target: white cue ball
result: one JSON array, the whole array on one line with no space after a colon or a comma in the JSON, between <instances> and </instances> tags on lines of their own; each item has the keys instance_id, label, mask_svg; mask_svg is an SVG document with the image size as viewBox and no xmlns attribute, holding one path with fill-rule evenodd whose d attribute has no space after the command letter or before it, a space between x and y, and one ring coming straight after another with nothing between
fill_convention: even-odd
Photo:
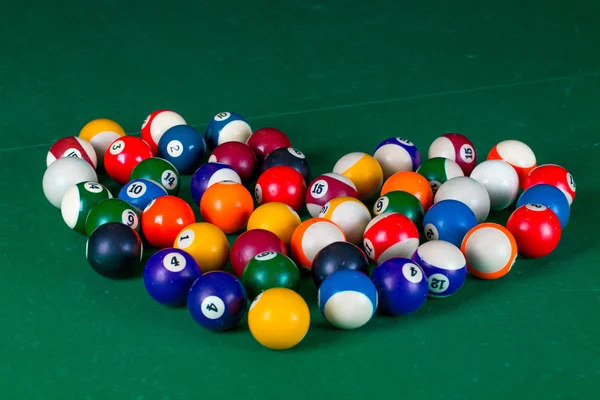
<instances>
[{"instance_id":1,"label":"white cue ball","mask_svg":"<svg viewBox=\"0 0 600 400\"><path fill-rule=\"evenodd\" d=\"M491 210L497 211L505 209L512 205L517 198L519 191L519 177L516 171L511 165L504 161L500 160L486 160L475 167L470 176L485 187L490 197L491 206Z\"/></svg>"},{"instance_id":2,"label":"white cue ball","mask_svg":"<svg viewBox=\"0 0 600 400\"><path fill-rule=\"evenodd\" d=\"M76 157L64 157L58 159L51 164L46 170L43 177L43 192L49 202L57 208L60 208L63 197L66 192L71 186L84 181L98 182L97 174L93 167L83 159Z\"/></svg>"},{"instance_id":3,"label":"white cue ball","mask_svg":"<svg viewBox=\"0 0 600 400\"><path fill-rule=\"evenodd\" d=\"M434 198L434 204L444 200L451 199L459 201L467 205L472 210L476 217L477 223L483 223L488 218L490 210L490 197L485 187L473 178L464 176L460 176L448 180L440 186Z\"/></svg>"}]
</instances>

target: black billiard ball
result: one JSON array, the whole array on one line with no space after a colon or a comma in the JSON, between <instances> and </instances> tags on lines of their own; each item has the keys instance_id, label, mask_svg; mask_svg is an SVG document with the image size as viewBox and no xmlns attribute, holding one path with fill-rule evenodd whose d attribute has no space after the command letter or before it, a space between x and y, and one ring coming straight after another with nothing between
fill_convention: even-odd
<instances>
[{"instance_id":1,"label":"black billiard ball","mask_svg":"<svg viewBox=\"0 0 600 400\"><path fill-rule=\"evenodd\" d=\"M352 243L339 241L328 245L318 252L313 261L311 270L312 276L316 286L319 287L324 280L338 270L356 270L368 274L369 268L369 261L362 249Z\"/></svg>"},{"instance_id":2,"label":"black billiard ball","mask_svg":"<svg viewBox=\"0 0 600 400\"><path fill-rule=\"evenodd\" d=\"M296 169L302 175L307 186L311 181L311 175L308 162L304 154L300 151L291 147L285 147L283 148L278 148L267 155L261 167L261 173L274 166L287 166Z\"/></svg>"},{"instance_id":3,"label":"black billiard ball","mask_svg":"<svg viewBox=\"0 0 600 400\"><path fill-rule=\"evenodd\" d=\"M143 247L141 239L137 232L125 224L118 222L110 222L102 225L95 229L88 239L86 247L86 257L88 262L95 272L103 276L114 279L128 276L140 265L143 252Z\"/></svg>"}]
</instances>

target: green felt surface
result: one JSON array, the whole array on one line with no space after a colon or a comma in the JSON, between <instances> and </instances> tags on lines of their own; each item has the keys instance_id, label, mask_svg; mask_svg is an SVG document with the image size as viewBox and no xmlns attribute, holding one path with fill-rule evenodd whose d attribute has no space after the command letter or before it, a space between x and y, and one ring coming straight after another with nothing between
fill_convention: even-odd
<instances>
[{"instance_id":1,"label":"green felt surface","mask_svg":"<svg viewBox=\"0 0 600 400\"><path fill-rule=\"evenodd\" d=\"M175 0L171 2L61 1L4 4L0 9L0 169L1 173L0 230L0 397L4 399L129 399L133 400L209 398L280 399L287 398L468 399L540 398L550 399L597 399L600 375L599 302L598 179L600 83L600 6L597 1L534 1L396 2L288 1L220 2ZM454 130L470 136L482 156L499 140L514 138L530 143L540 163L561 163L574 174L578 190L570 220L557 251L541 260L518 260L512 272L502 280L489 282L469 278L462 290L450 299L428 300L418 314L395 319L378 316L362 329L345 333L329 327L315 307L316 289L305 279L302 290L312 308L312 327L302 344L289 352L274 352L258 346L244 325L234 332L213 335L194 324L185 309L175 310L159 306L147 296L140 278L112 282L93 273L84 258L85 238L69 230L53 207L43 197L41 182L48 145L60 137L76 134L87 121L101 116L117 120L130 132L137 132L147 114L158 108L173 108L200 130L217 111L242 112L255 128L274 125L287 132L295 145L307 154L314 174L330 171L337 158L350 151L370 152L381 139L398 135L412 139L424 154L437 135ZM181 192L189 200L188 177ZM493 218L505 221L507 212Z\"/></svg>"}]
</instances>

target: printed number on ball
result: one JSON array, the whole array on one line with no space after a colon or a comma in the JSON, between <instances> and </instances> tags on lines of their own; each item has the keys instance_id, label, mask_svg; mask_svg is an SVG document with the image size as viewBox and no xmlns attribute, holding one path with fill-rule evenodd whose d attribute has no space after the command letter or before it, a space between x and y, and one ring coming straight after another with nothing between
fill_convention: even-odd
<instances>
[{"instance_id":1,"label":"printed number on ball","mask_svg":"<svg viewBox=\"0 0 600 400\"><path fill-rule=\"evenodd\" d=\"M176 175L173 171L169 170L167 170L162 173L161 179L165 187L169 189L173 189L177 186L178 180Z\"/></svg>"},{"instance_id":2,"label":"printed number on ball","mask_svg":"<svg viewBox=\"0 0 600 400\"><path fill-rule=\"evenodd\" d=\"M84 184L85 191L86 190L92 193L101 193L103 190L103 188L100 184L92 182L88 182Z\"/></svg>"},{"instance_id":3,"label":"printed number on ball","mask_svg":"<svg viewBox=\"0 0 600 400\"><path fill-rule=\"evenodd\" d=\"M317 180L313 185L311 189L311 193L314 198L321 198L327 194L328 188L328 183L324 180Z\"/></svg>"},{"instance_id":4,"label":"printed number on ball","mask_svg":"<svg viewBox=\"0 0 600 400\"><path fill-rule=\"evenodd\" d=\"M131 184L127 191L128 195L132 198L138 198L144 195L147 189L145 183L141 182L138 182Z\"/></svg>"},{"instance_id":5,"label":"printed number on ball","mask_svg":"<svg viewBox=\"0 0 600 400\"><path fill-rule=\"evenodd\" d=\"M405 278L409 281L413 283L418 283L422 281L423 277L423 275L421 269L416 265L411 263L407 263L402 267L402 271Z\"/></svg>"},{"instance_id":6,"label":"printed number on ball","mask_svg":"<svg viewBox=\"0 0 600 400\"><path fill-rule=\"evenodd\" d=\"M182 143L178 140L172 140L168 143L167 148L167 153L172 157L180 157L183 152L183 147Z\"/></svg>"},{"instance_id":7,"label":"printed number on ball","mask_svg":"<svg viewBox=\"0 0 600 400\"><path fill-rule=\"evenodd\" d=\"M222 121L227 120L230 116L231 114L228 112L222 112L217 114L216 114L214 118L215 121Z\"/></svg>"},{"instance_id":8,"label":"printed number on ball","mask_svg":"<svg viewBox=\"0 0 600 400\"><path fill-rule=\"evenodd\" d=\"M192 244L194 240L194 232L191 230L184 230L177 239L178 247L183 249L186 248Z\"/></svg>"},{"instance_id":9,"label":"printed number on ball","mask_svg":"<svg viewBox=\"0 0 600 400\"><path fill-rule=\"evenodd\" d=\"M125 144L124 142L119 140L119 141L114 142L111 146L109 152L113 155L117 155L121 153L124 149L125 148Z\"/></svg>"},{"instance_id":10,"label":"printed number on ball","mask_svg":"<svg viewBox=\"0 0 600 400\"><path fill-rule=\"evenodd\" d=\"M168 271L175 272L179 272L184 269L186 265L186 261L184 257L179 253L168 253L163 260L163 265Z\"/></svg>"},{"instance_id":11,"label":"printed number on ball","mask_svg":"<svg viewBox=\"0 0 600 400\"><path fill-rule=\"evenodd\" d=\"M130 210L125 210L122 214L122 222L127 225L134 229L136 229L138 225L138 217L136 213L134 211Z\"/></svg>"},{"instance_id":12,"label":"printed number on ball","mask_svg":"<svg viewBox=\"0 0 600 400\"><path fill-rule=\"evenodd\" d=\"M434 293L441 293L447 290L449 283L448 279L445 275L441 274L433 274L428 277L429 290Z\"/></svg>"},{"instance_id":13,"label":"printed number on ball","mask_svg":"<svg viewBox=\"0 0 600 400\"><path fill-rule=\"evenodd\" d=\"M203 314L206 318L211 319L217 319L221 317L224 313L225 309L225 305L222 299L216 296L208 296L202 301L201 308Z\"/></svg>"},{"instance_id":14,"label":"printed number on ball","mask_svg":"<svg viewBox=\"0 0 600 400\"><path fill-rule=\"evenodd\" d=\"M276 257L276 253L272 251L266 251L268 252L263 252L256 255L254 258L259 261L264 261L272 259Z\"/></svg>"}]
</instances>

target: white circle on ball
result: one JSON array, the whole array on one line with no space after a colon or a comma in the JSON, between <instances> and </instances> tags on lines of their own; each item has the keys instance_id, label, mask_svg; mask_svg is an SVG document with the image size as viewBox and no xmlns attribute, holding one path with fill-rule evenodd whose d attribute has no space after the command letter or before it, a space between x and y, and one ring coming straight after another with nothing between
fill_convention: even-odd
<instances>
[{"instance_id":1,"label":"white circle on ball","mask_svg":"<svg viewBox=\"0 0 600 400\"><path fill-rule=\"evenodd\" d=\"M440 273L436 273L429 276L428 279L429 291L437 294L445 292L448 288L450 283L448 277Z\"/></svg>"},{"instance_id":2,"label":"white circle on ball","mask_svg":"<svg viewBox=\"0 0 600 400\"><path fill-rule=\"evenodd\" d=\"M258 204L261 204L262 202L262 189L260 184L256 184L254 192L255 198Z\"/></svg>"},{"instance_id":3,"label":"white circle on ball","mask_svg":"<svg viewBox=\"0 0 600 400\"><path fill-rule=\"evenodd\" d=\"M433 240L439 240L439 233L435 225L430 223L429 223L424 226L424 233L426 240L430 241Z\"/></svg>"},{"instance_id":4,"label":"white circle on ball","mask_svg":"<svg viewBox=\"0 0 600 400\"><path fill-rule=\"evenodd\" d=\"M548 208L545 206L540 204L528 203L530 204L526 204L525 207L530 210L538 212L546 210Z\"/></svg>"},{"instance_id":5,"label":"white circle on ball","mask_svg":"<svg viewBox=\"0 0 600 400\"><path fill-rule=\"evenodd\" d=\"M277 253L272 251L265 251L267 252L262 252L258 254L254 257L255 260L260 261L265 261L270 260L276 257Z\"/></svg>"},{"instance_id":6,"label":"white circle on ball","mask_svg":"<svg viewBox=\"0 0 600 400\"><path fill-rule=\"evenodd\" d=\"M261 292L251 303L248 311L252 310L254 308L261 298L263 296L264 292Z\"/></svg>"},{"instance_id":7,"label":"white circle on ball","mask_svg":"<svg viewBox=\"0 0 600 400\"><path fill-rule=\"evenodd\" d=\"M126 225L127 225L133 229L136 229L139 223L137 214L132 210L128 209L123 211L122 216L122 222Z\"/></svg>"},{"instance_id":8,"label":"white circle on ball","mask_svg":"<svg viewBox=\"0 0 600 400\"><path fill-rule=\"evenodd\" d=\"M161 177L161 180L163 184L163 186L170 190L174 189L177 187L178 181L177 175L174 171L170 170L166 170L162 173Z\"/></svg>"},{"instance_id":9,"label":"white circle on ball","mask_svg":"<svg viewBox=\"0 0 600 400\"><path fill-rule=\"evenodd\" d=\"M178 140L171 140L167 145L167 153L172 157L180 157L183 152L183 144Z\"/></svg>"},{"instance_id":10,"label":"white circle on ball","mask_svg":"<svg viewBox=\"0 0 600 400\"><path fill-rule=\"evenodd\" d=\"M430 180L429 183L431 187L434 194L435 194L441 185L441 183L435 180Z\"/></svg>"},{"instance_id":11,"label":"white circle on ball","mask_svg":"<svg viewBox=\"0 0 600 400\"><path fill-rule=\"evenodd\" d=\"M313 183L313 184L310 189L310 193L313 198L318 199L323 197L327 194L328 190L328 184L326 180L320 179Z\"/></svg>"},{"instance_id":12,"label":"white circle on ball","mask_svg":"<svg viewBox=\"0 0 600 400\"><path fill-rule=\"evenodd\" d=\"M409 140L406 139L401 137L396 137L396 141L400 143L401 144L408 146L414 146L414 143Z\"/></svg>"},{"instance_id":13,"label":"white circle on ball","mask_svg":"<svg viewBox=\"0 0 600 400\"><path fill-rule=\"evenodd\" d=\"M114 155L118 155L119 154L124 150L125 146L125 145L124 141L120 140L114 141L111 145L109 150L110 154Z\"/></svg>"},{"instance_id":14,"label":"white circle on ball","mask_svg":"<svg viewBox=\"0 0 600 400\"><path fill-rule=\"evenodd\" d=\"M207 161L210 162L217 162L217 157L215 155L211 154L208 159Z\"/></svg>"},{"instance_id":15,"label":"white circle on ball","mask_svg":"<svg viewBox=\"0 0 600 400\"><path fill-rule=\"evenodd\" d=\"M183 270L186 266L186 261L185 257L181 254L176 252L172 252L167 254L163 259L163 264L164 268L171 272L177 273Z\"/></svg>"},{"instance_id":16,"label":"white circle on ball","mask_svg":"<svg viewBox=\"0 0 600 400\"><path fill-rule=\"evenodd\" d=\"M414 283L418 283L421 282L423 278L423 274L421 268L416 265L417 264L411 263L405 263L402 268L402 272L407 281Z\"/></svg>"},{"instance_id":17,"label":"white circle on ball","mask_svg":"<svg viewBox=\"0 0 600 400\"><path fill-rule=\"evenodd\" d=\"M305 155L300 151L294 148L290 148L292 147L288 148L287 147L288 152L294 156L298 158L304 159L305 157Z\"/></svg>"},{"instance_id":18,"label":"white circle on ball","mask_svg":"<svg viewBox=\"0 0 600 400\"><path fill-rule=\"evenodd\" d=\"M228 119L231 115L231 113L229 112L220 112L214 116L214 120L220 122Z\"/></svg>"},{"instance_id":19,"label":"white circle on ball","mask_svg":"<svg viewBox=\"0 0 600 400\"><path fill-rule=\"evenodd\" d=\"M460 149L459 154L460 152L460 157L462 161L467 163L471 163L475 161L475 151L473 147L471 145L467 144L463 144Z\"/></svg>"},{"instance_id":20,"label":"white circle on ball","mask_svg":"<svg viewBox=\"0 0 600 400\"><path fill-rule=\"evenodd\" d=\"M135 182L131 183L127 190L127 195L131 198L139 198L145 194L147 190L147 185L143 182Z\"/></svg>"},{"instance_id":21,"label":"white circle on ball","mask_svg":"<svg viewBox=\"0 0 600 400\"><path fill-rule=\"evenodd\" d=\"M201 302L201 308L203 315L207 318L212 320L220 318L224 314L225 310L225 305L222 299L216 296L208 296Z\"/></svg>"},{"instance_id":22,"label":"white circle on ball","mask_svg":"<svg viewBox=\"0 0 600 400\"><path fill-rule=\"evenodd\" d=\"M195 235L194 236L194 231L190 229L187 229L180 233L180 234L177 239L177 246L182 249L184 249L191 245L193 243Z\"/></svg>"},{"instance_id":23,"label":"white circle on ball","mask_svg":"<svg viewBox=\"0 0 600 400\"><path fill-rule=\"evenodd\" d=\"M576 185L573 177L572 174L568 173L566 175L566 180L568 185L570 189L574 192L576 191Z\"/></svg>"},{"instance_id":24,"label":"white circle on ball","mask_svg":"<svg viewBox=\"0 0 600 400\"><path fill-rule=\"evenodd\" d=\"M387 196L383 196L378 199L373 208L373 211L375 215L379 215L385 212L389 204L389 199Z\"/></svg>"},{"instance_id":25,"label":"white circle on ball","mask_svg":"<svg viewBox=\"0 0 600 400\"><path fill-rule=\"evenodd\" d=\"M85 190L91 193L101 193L104 189L104 188L101 184L94 182L85 182L83 186Z\"/></svg>"}]
</instances>

